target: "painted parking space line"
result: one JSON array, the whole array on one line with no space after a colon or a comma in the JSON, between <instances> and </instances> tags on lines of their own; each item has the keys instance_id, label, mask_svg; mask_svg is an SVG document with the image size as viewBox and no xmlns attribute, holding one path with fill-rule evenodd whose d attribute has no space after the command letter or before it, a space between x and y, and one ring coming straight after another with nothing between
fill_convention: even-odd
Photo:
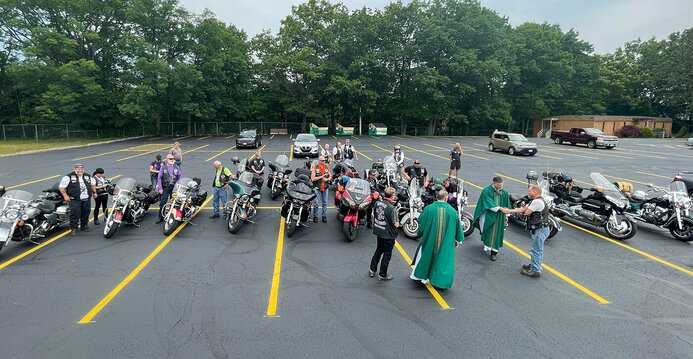
<instances>
[{"instance_id":1,"label":"painted parking space line","mask_svg":"<svg viewBox=\"0 0 693 359\"><path fill-rule=\"evenodd\" d=\"M177 141L191 137L193 136L188 135L190 136L184 136L176 138L171 139L174 141Z\"/></svg>"},{"instance_id":2,"label":"painted parking space line","mask_svg":"<svg viewBox=\"0 0 693 359\"><path fill-rule=\"evenodd\" d=\"M211 136L207 136L196 139L199 141L213 137L214 136L209 135Z\"/></svg>"},{"instance_id":3,"label":"painted parking space line","mask_svg":"<svg viewBox=\"0 0 693 359\"><path fill-rule=\"evenodd\" d=\"M645 172L639 171L635 171L636 173L646 175L651 176L668 179L669 181L673 180L674 176L667 176L656 174Z\"/></svg>"},{"instance_id":4,"label":"painted parking space line","mask_svg":"<svg viewBox=\"0 0 693 359\"><path fill-rule=\"evenodd\" d=\"M511 156L506 154L498 153L494 151L493 152L488 150L482 150L475 148L469 146L461 145L461 148L469 150L478 152L482 152L498 156L501 156L505 158L509 158L523 161L527 159L524 158L517 157L515 156ZM483 145L482 145L475 144L475 145L483 147L487 147ZM449 145L454 146L454 143Z\"/></svg>"},{"instance_id":5,"label":"painted parking space line","mask_svg":"<svg viewBox=\"0 0 693 359\"><path fill-rule=\"evenodd\" d=\"M186 151L183 152L183 154L187 154L209 146L211 145L207 144L206 145L200 146L196 148Z\"/></svg>"},{"instance_id":6,"label":"painted parking space line","mask_svg":"<svg viewBox=\"0 0 693 359\"><path fill-rule=\"evenodd\" d=\"M6 187L6 190L8 190L20 187L27 185L44 181L51 179L58 178L56 177L61 177L61 175L53 175L55 176L51 176L39 179L15 185Z\"/></svg>"},{"instance_id":7,"label":"painted parking space line","mask_svg":"<svg viewBox=\"0 0 693 359\"><path fill-rule=\"evenodd\" d=\"M163 249L189 222L184 222L170 235L155 248L133 271L110 292L93 308L83 317L79 320L78 324L84 324L93 322L92 319L104 308L108 305L110 301L146 267ZM213 199L209 196L202 206L204 206ZM199 209L193 214L193 218L199 213Z\"/></svg>"},{"instance_id":8,"label":"painted parking space line","mask_svg":"<svg viewBox=\"0 0 693 359\"><path fill-rule=\"evenodd\" d=\"M420 150L404 145L398 143L401 147L409 149L413 151L414 151L429 155L430 156L439 158L449 161L449 158L438 155L425 151Z\"/></svg>"},{"instance_id":9,"label":"painted parking space line","mask_svg":"<svg viewBox=\"0 0 693 359\"><path fill-rule=\"evenodd\" d=\"M395 135L391 136L389 137L391 137L402 140L403 138L404 140L404 138L397 136L393 136Z\"/></svg>"},{"instance_id":10,"label":"painted parking space line","mask_svg":"<svg viewBox=\"0 0 693 359\"><path fill-rule=\"evenodd\" d=\"M483 190L483 187L477 185L465 180L460 178L461 181L466 185L471 185L473 187L477 188L481 190ZM441 173L445 176L449 175L446 173L445 173ZM469 208L469 205L468 206Z\"/></svg>"},{"instance_id":11,"label":"painted parking space line","mask_svg":"<svg viewBox=\"0 0 693 359\"><path fill-rule=\"evenodd\" d=\"M602 304L609 304L610 302L572 279L542 262L542 267L557 276L561 279L577 288L588 295ZM527 253L523 251L511 243L506 239L504 239L503 243L525 257L531 260L531 256Z\"/></svg>"},{"instance_id":12,"label":"painted parking space line","mask_svg":"<svg viewBox=\"0 0 693 359\"><path fill-rule=\"evenodd\" d=\"M639 184L647 185L648 183L643 182L625 178L609 175L602 173L602 175L606 177L620 180ZM668 187L656 186L654 187L661 188L666 188Z\"/></svg>"},{"instance_id":13,"label":"painted parking space line","mask_svg":"<svg viewBox=\"0 0 693 359\"><path fill-rule=\"evenodd\" d=\"M462 155L463 157L466 156L472 157L484 160L489 160L489 159L484 157L463 153ZM448 149L445 149L445 148L428 144L424 143L424 145L430 147L445 151L447 152L451 150Z\"/></svg>"},{"instance_id":14,"label":"painted parking space line","mask_svg":"<svg viewBox=\"0 0 693 359\"><path fill-rule=\"evenodd\" d=\"M553 154L559 154L565 156L570 156L588 159L598 160L601 158L597 157L588 155L573 153L577 151L566 149L562 149L558 150L547 146L541 146L541 151L546 152ZM622 156L618 156L616 157L622 158Z\"/></svg>"},{"instance_id":15,"label":"painted parking space line","mask_svg":"<svg viewBox=\"0 0 693 359\"><path fill-rule=\"evenodd\" d=\"M674 153L658 152L656 152L648 150L624 149L620 149L619 151L628 151L637 152L639 157L640 156L655 158L660 159L665 159L667 158L662 156L669 156L686 158L688 159L692 157L689 155L682 155ZM659 155L663 155L661 156L655 156L651 154Z\"/></svg>"},{"instance_id":16,"label":"painted parking space line","mask_svg":"<svg viewBox=\"0 0 693 359\"><path fill-rule=\"evenodd\" d=\"M82 157L72 159L72 161L78 161L102 156L120 152L126 152L130 150L126 148L127 149L122 149L106 152L96 154Z\"/></svg>"},{"instance_id":17,"label":"painted parking space line","mask_svg":"<svg viewBox=\"0 0 693 359\"><path fill-rule=\"evenodd\" d=\"M166 138L166 136L161 136L157 137L149 138L148 141L156 140Z\"/></svg>"},{"instance_id":18,"label":"painted parking space line","mask_svg":"<svg viewBox=\"0 0 693 359\"><path fill-rule=\"evenodd\" d=\"M372 161L372 160L373 159L368 156L357 150L355 151L358 155L359 154L369 160Z\"/></svg>"},{"instance_id":19,"label":"painted parking space line","mask_svg":"<svg viewBox=\"0 0 693 359\"><path fill-rule=\"evenodd\" d=\"M436 289L428 281L425 285L428 290L436 300L440 306L442 310L446 310L455 309L450 307L447 303L440 295ZM412 261L411 259L397 241L395 239L395 246L404 259L406 261L410 268L413 268Z\"/></svg>"},{"instance_id":20,"label":"painted parking space line","mask_svg":"<svg viewBox=\"0 0 693 359\"><path fill-rule=\"evenodd\" d=\"M559 152L568 155L568 153L580 153L581 156L590 156L582 154L584 150L578 149L571 146L568 148L558 148L558 146L563 146L565 145L549 146L542 145L541 147L548 151ZM594 153L595 156L621 158L630 159L634 159L634 157L631 157L632 153L627 154L619 154L605 153L608 151L613 152L617 150L613 148L609 150L603 149L605 150L595 149L591 151L599 151L598 153ZM588 152L591 149L587 149ZM600 159L599 157L594 158Z\"/></svg>"},{"instance_id":21,"label":"painted parking space line","mask_svg":"<svg viewBox=\"0 0 693 359\"><path fill-rule=\"evenodd\" d=\"M276 135L271 135L270 140L272 140L275 136Z\"/></svg>"},{"instance_id":22,"label":"painted parking space line","mask_svg":"<svg viewBox=\"0 0 693 359\"><path fill-rule=\"evenodd\" d=\"M235 148L236 147L235 145L223 151L218 153L215 155L211 157L204 161L208 162L213 159Z\"/></svg>"},{"instance_id":23,"label":"painted parking space line","mask_svg":"<svg viewBox=\"0 0 693 359\"><path fill-rule=\"evenodd\" d=\"M255 156L257 152L261 152L265 147L267 145L263 145L248 158L248 161L251 161Z\"/></svg>"},{"instance_id":24,"label":"painted parking space line","mask_svg":"<svg viewBox=\"0 0 693 359\"><path fill-rule=\"evenodd\" d=\"M289 160L291 163L293 159L294 147L293 143L290 147L290 153Z\"/></svg>"},{"instance_id":25,"label":"painted parking space line","mask_svg":"<svg viewBox=\"0 0 693 359\"><path fill-rule=\"evenodd\" d=\"M373 146L383 151L388 153L392 153L392 152L382 147L375 144L370 144ZM405 156L403 157L407 160L413 161L412 159Z\"/></svg>"},{"instance_id":26,"label":"painted parking space line","mask_svg":"<svg viewBox=\"0 0 693 359\"><path fill-rule=\"evenodd\" d=\"M693 271L686 269L676 265L645 252L615 240L594 232L587 229L564 220L562 222L580 230L617 245L639 254L653 260L675 269L687 274L693 276Z\"/></svg>"},{"instance_id":27,"label":"painted parking space line","mask_svg":"<svg viewBox=\"0 0 693 359\"><path fill-rule=\"evenodd\" d=\"M155 150L137 154L122 158L117 160L117 162L119 162L130 159L145 155L161 151L166 149L170 147L167 145L168 146L158 148Z\"/></svg>"},{"instance_id":28,"label":"painted parking space line","mask_svg":"<svg viewBox=\"0 0 693 359\"><path fill-rule=\"evenodd\" d=\"M280 221L279 231L278 235L273 274L266 317L280 317L276 314L277 310L278 293L281 269L282 255L283 251L284 231L285 224L283 218Z\"/></svg>"}]
</instances>

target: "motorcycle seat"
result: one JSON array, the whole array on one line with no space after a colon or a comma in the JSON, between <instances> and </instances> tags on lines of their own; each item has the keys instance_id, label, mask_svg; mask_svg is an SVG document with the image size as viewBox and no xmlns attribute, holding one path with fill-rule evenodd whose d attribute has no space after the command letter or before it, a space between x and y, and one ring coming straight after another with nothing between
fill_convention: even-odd
<instances>
[{"instance_id":1,"label":"motorcycle seat","mask_svg":"<svg viewBox=\"0 0 693 359\"><path fill-rule=\"evenodd\" d=\"M36 207L38 209L44 214L49 214L55 211L56 205L56 203L52 201L47 200L43 202L39 202Z\"/></svg>"},{"instance_id":2,"label":"motorcycle seat","mask_svg":"<svg viewBox=\"0 0 693 359\"><path fill-rule=\"evenodd\" d=\"M139 182L137 183L136 184L136 188L141 190L145 192L149 192L151 185L151 183L143 183Z\"/></svg>"}]
</instances>

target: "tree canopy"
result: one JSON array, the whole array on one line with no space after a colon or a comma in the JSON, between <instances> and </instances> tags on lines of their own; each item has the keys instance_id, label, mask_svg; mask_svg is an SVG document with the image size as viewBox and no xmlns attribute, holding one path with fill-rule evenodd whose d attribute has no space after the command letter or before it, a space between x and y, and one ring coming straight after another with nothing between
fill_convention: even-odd
<instances>
[{"instance_id":1,"label":"tree canopy","mask_svg":"<svg viewBox=\"0 0 693 359\"><path fill-rule=\"evenodd\" d=\"M667 116L687 126L693 118L693 28L673 33L666 39L633 40L610 54L599 54L572 29L565 31L557 24L524 23L513 28L506 19L474 0L443 0L394 2L382 9L354 9L324 0L311 0L293 7L276 34L263 32L250 39L243 30L217 20L211 12L192 14L174 0L0 0L0 124L56 123L88 128L103 126L116 128L145 127L156 131L162 122L200 122L277 121L292 123L357 124L360 115L365 122L381 122L404 134L416 127L431 134L484 134L496 127L528 132L533 118L569 114Z\"/></svg>"}]
</instances>

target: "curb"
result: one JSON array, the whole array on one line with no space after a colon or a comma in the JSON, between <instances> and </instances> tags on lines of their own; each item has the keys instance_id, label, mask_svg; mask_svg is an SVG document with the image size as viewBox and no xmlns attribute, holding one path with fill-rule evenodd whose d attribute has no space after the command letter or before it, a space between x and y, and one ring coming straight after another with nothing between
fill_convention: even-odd
<instances>
[{"instance_id":1,"label":"curb","mask_svg":"<svg viewBox=\"0 0 693 359\"><path fill-rule=\"evenodd\" d=\"M39 153L61 150L80 148L100 145L120 142L150 137L148 134L144 136L128 137L126 138L101 142L90 143L83 145L79 145L64 147L58 147L38 150L26 151L10 154L0 155L0 158Z\"/></svg>"}]
</instances>

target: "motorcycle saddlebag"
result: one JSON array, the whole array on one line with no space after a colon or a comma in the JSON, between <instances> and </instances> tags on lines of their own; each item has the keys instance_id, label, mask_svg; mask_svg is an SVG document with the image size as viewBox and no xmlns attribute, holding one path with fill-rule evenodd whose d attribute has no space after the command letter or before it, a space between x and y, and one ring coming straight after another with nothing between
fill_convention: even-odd
<instances>
[{"instance_id":1,"label":"motorcycle saddlebag","mask_svg":"<svg viewBox=\"0 0 693 359\"><path fill-rule=\"evenodd\" d=\"M194 200L196 206L201 206L204 202L206 200L207 196L208 195L206 190L205 190L198 192L198 194Z\"/></svg>"},{"instance_id":2,"label":"motorcycle saddlebag","mask_svg":"<svg viewBox=\"0 0 693 359\"><path fill-rule=\"evenodd\" d=\"M596 212L602 212L600 213L610 212L611 210L611 205L605 202L598 200L590 198L586 198L582 203L582 208L588 210Z\"/></svg>"},{"instance_id":3,"label":"motorcycle saddlebag","mask_svg":"<svg viewBox=\"0 0 693 359\"><path fill-rule=\"evenodd\" d=\"M280 213L281 217L286 218L287 214L288 216L288 211L290 207L290 204L286 203L284 203L281 208L281 209Z\"/></svg>"}]
</instances>

